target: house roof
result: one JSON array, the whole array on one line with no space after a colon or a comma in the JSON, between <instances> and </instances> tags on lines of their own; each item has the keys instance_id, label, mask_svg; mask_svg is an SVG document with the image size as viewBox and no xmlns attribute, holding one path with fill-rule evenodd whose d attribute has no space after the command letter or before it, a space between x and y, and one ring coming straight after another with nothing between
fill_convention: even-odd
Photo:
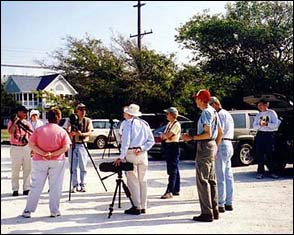
<instances>
[{"instance_id":1,"label":"house roof","mask_svg":"<svg viewBox=\"0 0 294 235\"><path fill-rule=\"evenodd\" d=\"M18 91L25 92L31 92L32 90L36 90L40 82L41 78L41 77L30 76L16 75L11 75L7 81L7 84L10 86L6 86L8 92L20 92ZM14 82L10 82L11 79ZM10 85L13 84L13 86Z\"/></svg>"},{"instance_id":2,"label":"house roof","mask_svg":"<svg viewBox=\"0 0 294 235\"><path fill-rule=\"evenodd\" d=\"M77 92L66 80L62 75L58 74L50 74L52 75L36 76L15 75L10 75L4 87L6 91L11 93L20 92L29 92L46 89L55 79L62 80L73 94L77 94Z\"/></svg>"},{"instance_id":3,"label":"house roof","mask_svg":"<svg viewBox=\"0 0 294 235\"><path fill-rule=\"evenodd\" d=\"M48 86L58 75L59 77L59 74L54 74L50 75L47 75L39 77L41 78L41 81L40 81L36 90L42 90Z\"/></svg>"}]
</instances>

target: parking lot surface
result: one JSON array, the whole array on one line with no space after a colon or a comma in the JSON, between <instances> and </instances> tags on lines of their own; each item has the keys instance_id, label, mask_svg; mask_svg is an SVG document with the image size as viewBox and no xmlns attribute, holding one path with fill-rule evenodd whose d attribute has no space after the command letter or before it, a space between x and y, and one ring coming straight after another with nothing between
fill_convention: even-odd
<instances>
[{"instance_id":1,"label":"parking lot surface","mask_svg":"<svg viewBox=\"0 0 294 235\"><path fill-rule=\"evenodd\" d=\"M22 196L22 190L19 197L11 197L11 176L9 150L9 145L1 145L1 234L59 234L64 233L123 234L230 234L293 234L293 165L289 165L279 179L265 178L261 180L255 179L256 165L245 167L233 167L235 182L234 210L220 214L220 219L211 223L195 222L192 217L201 213L195 181L195 166L193 160L180 161L181 187L181 195L165 200L159 198L165 191L167 183L166 165L164 161L152 160L151 157L149 162L148 189L148 206L146 214L136 215L126 215L122 213L132 205L129 200L122 191L121 208L118 208L118 196L115 200L112 217L108 218L109 206L112 201L116 182L117 174L103 180L108 192L105 191L92 163L88 160L87 192L71 193L71 201L69 201L69 180L70 176L68 166L65 174L61 202L61 217L49 218L50 213L48 203L49 197L48 192L48 184L46 183L36 212L32 214L32 218L23 218L21 215L26 203L26 196ZM103 150L88 150L98 169L100 163L114 160L117 156L117 149L112 149L109 155L107 149L103 157ZM101 177L111 174L98 171ZM126 183L126 177L122 178Z\"/></svg>"}]
</instances>

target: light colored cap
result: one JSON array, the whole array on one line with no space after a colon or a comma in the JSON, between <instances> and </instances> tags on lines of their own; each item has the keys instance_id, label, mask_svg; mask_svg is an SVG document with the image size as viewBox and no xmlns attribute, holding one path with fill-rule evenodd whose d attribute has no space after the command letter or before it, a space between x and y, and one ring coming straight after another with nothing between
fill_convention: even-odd
<instances>
[{"instance_id":1,"label":"light colored cap","mask_svg":"<svg viewBox=\"0 0 294 235\"><path fill-rule=\"evenodd\" d=\"M136 104L130 104L126 110L125 109L125 113L127 113L133 116L140 116L143 114L138 110L140 110L140 106Z\"/></svg>"},{"instance_id":2,"label":"light colored cap","mask_svg":"<svg viewBox=\"0 0 294 235\"><path fill-rule=\"evenodd\" d=\"M209 104L212 105L214 103L220 104L220 102L218 98L214 96L212 96L209 101Z\"/></svg>"},{"instance_id":3,"label":"light colored cap","mask_svg":"<svg viewBox=\"0 0 294 235\"><path fill-rule=\"evenodd\" d=\"M175 107L171 107L169 108L164 110L164 112L169 113L174 113L177 117L178 115L179 114L177 109Z\"/></svg>"},{"instance_id":4,"label":"light colored cap","mask_svg":"<svg viewBox=\"0 0 294 235\"><path fill-rule=\"evenodd\" d=\"M76 110L81 109L86 109L86 106L82 103L81 103L76 106Z\"/></svg>"},{"instance_id":5,"label":"light colored cap","mask_svg":"<svg viewBox=\"0 0 294 235\"><path fill-rule=\"evenodd\" d=\"M38 110L34 110L34 109L30 111L30 117L33 115L35 115L39 116L40 114Z\"/></svg>"}]
</instances>

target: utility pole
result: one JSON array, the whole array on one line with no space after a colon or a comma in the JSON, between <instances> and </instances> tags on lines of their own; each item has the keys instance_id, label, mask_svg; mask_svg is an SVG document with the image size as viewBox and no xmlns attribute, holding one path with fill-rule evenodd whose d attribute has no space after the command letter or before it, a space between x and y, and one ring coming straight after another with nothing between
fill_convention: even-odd
<instances>
[{"instance_id":1,"label":"utility pole","mask_svg":"<svg viewBox=\"0 0 294 235\"><path fill-rule=\"evenodd\" d=\"M141 1L138 1L138 4L133 6L134 7L138 7L138 17L137 22L138 20L137 31L137 35L130 35L130 37L137 37L137 41L138 49L140 54L139 55L138 72L138 77L140 81L141 79L142 70L141 57L141 39L143 35L150 34L152 33L152 30L151 30L148 32L141 33L141 6L147 5L144 3L141 4Z\"/></svg>"},{"instance_id":2,"label":"utility pole","mask_svg":"<svg viewBox=\"0 0 294 235\"><path fill-rule=\"evenodd\" d=\"M138 1L138 4L133 6L134 7L138 7L138 17L137 22L138 20L137 29L137 35L130 35L130 37L137 37L137 42L139 51L141 51L141 37L144 35L153 33L151 29L149 32L147 32L141 33L141 6L147 5L144 3L141 4L141 1Z\"/></svg>"}]
</instances>

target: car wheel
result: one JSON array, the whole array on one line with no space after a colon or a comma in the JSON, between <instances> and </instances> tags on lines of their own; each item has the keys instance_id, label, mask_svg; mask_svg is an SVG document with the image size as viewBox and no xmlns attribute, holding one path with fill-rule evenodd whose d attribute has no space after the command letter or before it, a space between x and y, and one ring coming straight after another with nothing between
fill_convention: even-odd
<instances>
[{"instance_id":1,"label":"car wheel","mask_svg":"<svg viewBox=\"0 0 294 235\"><path fill-rule=\"evenodd\" d=\"M95 141L95 145L98 149L102 149L105 148L105 147L107 143L106 138L102 136L98 136L96 140Z\"/></svg>"},{"instance_id":2,"label":"car wheel","mask_svg":"<svg viewBox=\"0 0 294 235\"><path fill-rule=\"evenodd\" d=\"M254 159L253 154L253 148L250 144L246 143L245 144L241 144L237 149L236 153L235 162L239 165L247 166L253 163Z\"/></svg>"}]
</instances>

